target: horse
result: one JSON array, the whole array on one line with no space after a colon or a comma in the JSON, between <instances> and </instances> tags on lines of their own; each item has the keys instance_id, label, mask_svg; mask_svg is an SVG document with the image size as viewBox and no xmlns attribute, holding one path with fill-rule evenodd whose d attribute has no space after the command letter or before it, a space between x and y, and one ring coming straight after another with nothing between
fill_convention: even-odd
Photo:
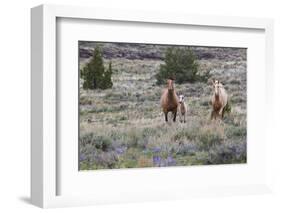
<instances>
[{"instance_id":1,"label":"horse","mask_svg":"<svg viewBox=\"0 0 281 213\"><path fill-rule=\"evenodd\" d=\"M215 120L217 117L221 117L223 119L226 106L228 102L228 96L222 84L218 80L214 80L213 82L213 86L214 92L211 98L212 107L211 120L214 118Z\"/></svg>"},{"instance_id":2,"label":"horse","mask_svg":"<svg viewBox=\"0 0 281 213\"><path fill-rule=\"evenodd\" d=\"M177 111L179 104L178 96L177 95L175 91L174 86L173 79L168 79L167 82L167 88L165 88L162 94L160 102L161 102L161 106L165 116L165 121L168 122L168 112L172 112L173 114L173 122L176 122Z\"/></svg>"},{"instance_id":3,"label":"horse","mask_svg":"<svg viewBox=\"0 0 281 213\"><path fill-rule=\"evenodd\" d=\"M184 95L179 95L179 112L180 122L184 122L185 124L186 120L187 107L184 101Z\"/></svg>"}]
</instances>

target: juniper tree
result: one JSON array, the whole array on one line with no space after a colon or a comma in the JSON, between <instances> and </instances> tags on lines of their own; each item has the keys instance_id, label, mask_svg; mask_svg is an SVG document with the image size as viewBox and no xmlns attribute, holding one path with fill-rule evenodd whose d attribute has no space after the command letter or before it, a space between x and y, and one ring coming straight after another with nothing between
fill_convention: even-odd
<instances>
[{"instance_id":1,"label":"juniper tree","mask_svg":"<svg viewBox=\"0 0 281 213\"><path fill-rule=\"evenodd\" d=\"M111 79L112 69L111 64L110 62L110 66L108 70L105 70L102 55L101 50L99 46L96 46L93 53L93 56L88 64L83 68L81 72L81 76L84 80L83 87L85 89L99 89L97 88L103 89L110 88L112 87L112 83Z\"/></svg>"},{"instance_id":2,"label":"juniper tree","mask_svg":"<svg viewBox=\"0 0 281 213\"><path fill-rule=\"evenodd\" d=\"M157 84L162 84L166 82L166 79L171 78L175 78L176 83L193 82L197 80L202 80L201 76L199 75L198 74L198 64L196 60L196 56L195 55L190 48L182 48L170 47L172 48L168 48L165 54L164 64L162 64L161 63L159 72L156 74Z\"/></svg>"},{"instance_id":3,"label":"juniper tree","mask_svg":"<svg viewBox=\"0 0 281 213\"><path fill-rule=\"evenodd\" d=\"M106 69L104 73L102 82L101 87L101 89L104 89L111 88L113 85L111 78L112 74L112 64L110 61L108 69Z\"/></svg>"}]
</instances>

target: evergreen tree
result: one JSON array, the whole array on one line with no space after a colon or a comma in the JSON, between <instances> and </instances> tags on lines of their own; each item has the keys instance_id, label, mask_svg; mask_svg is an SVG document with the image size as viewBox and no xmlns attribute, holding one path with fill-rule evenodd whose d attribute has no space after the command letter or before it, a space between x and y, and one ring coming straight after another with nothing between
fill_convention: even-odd
<instances>
[{"instance_id":1,"label":"evergreen tree","mask_svg":"<svg viewBox=\"0 0 281 213\"><path fill-rule=\"evenodd\" d=\"M88 64L83 68L81 72L81 76L84 80L83 87L85 89L99 89L97 88L104 89L111 88L113 84L112 83L111 79L112 71L111 63L110 62L109 69L105 71L103 60L100 48L99 46L96 46L93 53L93 56Z\"/></svg>"},{"instance_id":2,"label":"evergreen tree","mask_svg":"<svg viewBox=\"0 0 281 213\"><path fill-rule=\"evenodd\" d=\"M105 70L103 77L102 86L101 84L101 89L104 89L111 88L113 85L111 78L112 72L112 64L110 61L109 66L107 70Z\"/></svg>"},{"instance_id":3,"label":"evergreen tree","mask_svg":"<svg viewBox=\"0 0 281 213\"><path fill-rule=\"evenodd\" d=\"M196 56L195 56L190 48L176 48L172 47L167 49L164 60L165 64L161 64L160 67L159 73L156 74L157 84L161 84L166 83L166 79L170 78L174 78L177 83L192 82L203 79L198 74L198 64L196 61Z\"/></svg>"}]
</instances>

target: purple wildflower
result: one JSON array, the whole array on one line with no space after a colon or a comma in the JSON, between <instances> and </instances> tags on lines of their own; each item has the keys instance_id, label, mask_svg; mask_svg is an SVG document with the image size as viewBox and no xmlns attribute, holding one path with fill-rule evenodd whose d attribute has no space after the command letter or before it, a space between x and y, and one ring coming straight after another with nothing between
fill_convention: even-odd
<instances>
[{"instance_id":1,"label":"purple wildflower","mask_svg":"<svg viewBox=\"0 0 281 213\"><path fill-rule=\"evenodd\" d=\"M86 160L86 156L84 154L80 154L79 159L81 161L82 161Z\"/></svg>"},{"instance_id":2,"label":"purple wildflower","mask_svg":"<svg viewBox=\"0 0 281 213\"><path fill-rule=\"evenodd\" d=\"M174 159L172 158L174 157L168 156L167 161L168 166L175 166L176 164L176 160Z\"/></svg>"},{"instance_id":3,"label":"purple wildflower","mask_svg":"<svg viewBox=\"0 0 281 213\"><path fill-rule=\"evenodd\" d=\"M118 147L115 149L117 154L122 155L120 154L124 154L125 150L125 148L119 147Z\"/></svg>"},{"instance_id":4,"label":"purple wildflower","mask_svg":"<svg viewBox=\"0 0 281 213\"><path fill-rule=\"evenodd\" d=\"M159 166L161 166L161 157L159 156L153 156L153 161L154 165Z\"/></svg>"}]
</instances>

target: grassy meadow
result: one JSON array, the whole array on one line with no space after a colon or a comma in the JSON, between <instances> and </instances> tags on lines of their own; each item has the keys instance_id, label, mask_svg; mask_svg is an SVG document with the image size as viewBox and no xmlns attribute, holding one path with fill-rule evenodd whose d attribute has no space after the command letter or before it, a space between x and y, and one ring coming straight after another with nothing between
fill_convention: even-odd
<instances>
[{"instance_id":1,"label":"grassy meadow","mask_svg":"<svg viewBox=\"0 0 281 213\"><path fill-rule=\"evenodd\" d=\"M210 73L211 77L209 81L179 84L175 84L176 94L184 94L187 107L187 123L180 123L177 115L177 121L173 123L170 115L168 124L165 122L163 113L160 104L160 99L162 92L166 85L157 85L155 75L159 70L160 64L164 63L164 57L167 46L159 45L100 43L103 54L103 58L105 66L111 62L113 71L112 77L113 87L109 89L84 90L82 86L84 80L80 79L80 111L79 164L80 170L131 168L177 166L246 163L247 159L247 151L246 138L247 134L246 107L247 103L246 96L246 77L247 63L246 49L230 48L191 47L197 57L200 73ZM223 120L210 120L212 107L210 102L213 91L211 82L212 78L219 79L223 84L228 94L231 111L226 114ZM94 42L79 42L80 64L80 70L91 59L91 51L98 44Z\"/></svg>"}]
</instances>

